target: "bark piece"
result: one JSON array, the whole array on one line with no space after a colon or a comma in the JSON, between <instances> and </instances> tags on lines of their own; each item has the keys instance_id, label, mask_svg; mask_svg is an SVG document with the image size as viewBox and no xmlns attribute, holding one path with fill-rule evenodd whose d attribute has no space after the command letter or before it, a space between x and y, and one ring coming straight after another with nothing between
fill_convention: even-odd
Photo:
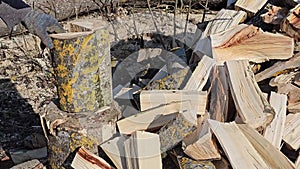
<instances>
[{"instance_id":1,"label":"bark piece","mask_svg":"<svg viewBox=\"0 0 300 169\"><path fill-rule=\"evenodd\" d=\"M247 59L250 61L258 63L266 61L272 59L288 59L292 57L294 48L294 43L293 39L282 35L264 32L257 27L250 25L241 24L230 29L226 31L216 34L210 36L212 44L213 58L219 63L229 60Z\"/></svg>"},{"instance_id":2,"label":"bark piece","mask_svg":"<svg viewBox=\"0 0 300 169\"><path fill-rule=\"evenodd\" d=\"M209 113L205 113L207 114L203 115L197 119L197 129L191 134L184 138L182 145L183 145L183 149L185 154L192 158L196 160L212 160L221 159L221 155L219 154L218 149L216 145L212 139L212 135L210 130L208 124Z\"/></svg>"},{"instance_id":3,"label":"bark piece","mask_svg":"<svg viewBox=\"0 0 300 169\"><path fill-rule=\"evenodd\" d=\"M112 167L103 159L99 157L88 151L88 150L83 147L81 147L76 154L72 162L71 166L75 169L112 169Z\"/></svg>"},{"instance_id":4,"label":"bark piece","mask_svg":"<svg viewBox=\"0 0 300 169\"><path fill-rule=\"evenodd\" d=\"M282 73L286 71L283 70L287 70L295 68L300 67L300 54L297 54L292 57L292 58L287 61L279 61L277 62L272 66L257 74L255 76L256 81L259 82L266 79L271 77L275 75L278 75L278 73Z\"/></svg>"},{"instance_id":5,"label":"bark piece","mask_svg":"<svg viewBox=\"0 0 300 169\"><path fill-rule=\"evenodd\" d=\"M188 110L177 114L176 118L175 119L171 121L159 130L158 135L159 133L161 146L160 148L162 153L167 151L171 149L175 146L181 141L188 135L192 133L196 128L197 124L196 113Z\"/></svg>"},{"instance_id":6,"label":"bark piece","mask_svg":"<svg viewBox=\"0 0 300 169\"><path fill-rule=\"evenodd\" d=\"M16 164L22 163L29 160L34 159L38 159L47 157L47 147L44 147L36 149L29 150L31 149L24 149L13 151L10 152L10 154L12 161Z\"/></svg>"},{"instance_id":7,"label":"bark piece","mask_svg":"<svg viewBox=\"0 0 300 169\"><path fill-rule=\"evenodd\" d=\"M141 110L143 111L154 108L161 105L166 105L172 103L176 103L182 105L179 107L183 107L183 102L189 101L191 105L191 107L187 108L193 111L198 113L196 114L202 115L205 113L207 98L207 92L198 91L190 90L152 90L150 91L142 91L140 95L140 100ZM166 108L164 111L168 111Z\"/></svg>"},{"instance_id":8,"label":"bark piece","mask_svg":"<svg viewBox=\"0 0 300 169\"><path fill-rule=\"evenodd\" d=\"M198 65L192 74L187 83L183 89L186 90L196 90L201 91L206 83L211 73L211 70L214 64L215 64L215 60L207 56L204 56L198 64Z\"/></svg>"},{"instance_id":9,"label":"bark piece","mask_svg":"<svg viewBox=\"0 0 300 169\"><path fill-rule=\"evenodd\" d=\"M175 118L177 113L181 111L188 110L191 106L190 102L188 101L184 101L186 102L180 102L180 104L176 103L172 103L165 105L160 105L156 107L149 110L144 111L137 114L118 121L117 123L120 133L125 134L131 134L136 131L141 130L151 130L158 129L167 123L171 120Z\"/></svg>"},{"instance_id":10,"label":"bark piece","mask_svg":"<svg viewBox=\"0 0 300 169\"><path fill-rule=\"evenodd\" d=\"M229 76L229 82L230 90L238 112L239 116L243 122L250 125L251 127L256 128L264 129L272 121L274 114L274 110L270 105L261 91L258 85L254 79L254 75L251 69L247 60L234 60L232 61L227 61L226 64Z\"/></svg>"},{"instance_id":11,"label":"bark piece","mask_svg":"<svg viewBox=\"0 0 300 169\"><path fill-rule=\"evenodd\" d=\"M265 138L274 146L279 150L280 150L281 143L283 136L284 130L284 126L286 118L287 98L287 96L282 94L278 94L274 92L271 92L270 101L271 106L274 108L275 114L274 118L270 124L266 129L264 135Z\"/></svg>"},{"instance_id":12,"label":"bark piece","mask_svg":"<svg viewBox=\"0 0 300 169\"><path fill-rule=\"evenodd\" d=\"M215 66L213 72L212 80L211 80L210 99L210 107L209 111L211 118L211 119L219 121L224 122L226 121L228 117L228 113L229 95L229 86L226 73L226 70L224 66Z\"/></svg>"},{"instance_id":13,"label":"bark piece","mask_svg":"<svg viewBox=\"0 0 300 169\"><path fill-rule=\"evenodd\" d=\"M293 163L278 149L275 147L256 131L247 125L243 124L242 125L238 125L239 128L246 137L268 165L268 168L277 168L294 169L295 167Z\"/></svg>"},{"instance_id":14,"label":"bark piece","mask_svg":"<svg viewBox=\"0 0 300 169\"><path fill-rule=\"evenodd\" d=\"M129 139L125 141L124 145L125 145L127 168L130 169L151 169L153 168L158 169L162 169L162 160L161 156L160 147L159 135L152 133L141 131L136 131Z\"/></svg>"},{"instance_id":15,"label":"bark piece","mask_svg":"<svg viewBox=\"0 0 300 169\"><path fill-rule=\"evenodd\" d=\"M249 11L252 15L252 16L258 12L267 2L267 0L237 0L236 4L235 2L235 7L240 8L247 11L248 13Z\"/></svg>"},{"instance_id":16,"label":"bark piece","mask_svg":"<svg viewBox=\"0 0 300 169\"><path fill-rule=\"evenodd\" d=\"M285 124L285 128L283 138L284 141L291 146L294 150L298 150L300 147L300 115L299 113L293 114L291 113L287 115Z\"/></svg>"},{"instance_id":17,"label":"bark piece","mask_svg":"<svg viewBox=\"0 0 300 169\"><path fill-rule=\"evenodd\" d=\"M232 168L237 169L245 168L252 169L262 168L267 169L272 169L268 165L252 145L246 137L239 128L238 125L233 122L231 123L223 123L212 120L209 120L209 125L213 132L215 134L227 156L231 164Z\"/></svg>"}]
</instances>

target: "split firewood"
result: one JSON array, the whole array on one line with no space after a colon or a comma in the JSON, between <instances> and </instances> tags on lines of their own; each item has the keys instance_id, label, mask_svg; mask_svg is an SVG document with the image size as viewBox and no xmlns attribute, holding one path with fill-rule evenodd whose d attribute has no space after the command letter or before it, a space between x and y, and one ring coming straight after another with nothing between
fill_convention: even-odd
<instances>
[{"instance_id":1,"label":"split firewood","mask_svg":"<svg viewBox=\"0 0 300 169\"><path fill-rule=\"evenodd\" d=\"M192 74L192 75L187 82L187 83L183 89L186 90L196 90L201 91L207 82L208 79L211 74L212 67L215 65L215 60L207 56L203 56L203 57Z\"/></svg>"},{"instance_id":2,"label":"split firewood","mask_svg":"<svg viewBox=\"0 0 300 169\"><path fill-rule=\"evenodd\" d=\"M235 122L229 123L224 123L213 120L209 120L209 125L215 135L220 143L223 149L231 164L232 168L237 169L247 168L248 169L258 169L256 168L272 169L264 160L257 151L252 145L247 138L239 128L237 124Z\"/></svg>"},{"instance_id":3,"label":"split firewood","mask_svg":"<svg viewBox=\"0 0 300 169\"><path fill-rule=\"evenodd\" d=\"M273 121L270 124L266 129L264 135L265 138L274 146L279 150L280 150L281 142L283 137L285 121L286 120L287 96L282 94L274 93L276 92L271 92L270 101L271 106L274 108L275 114Z\"/></svg>"},{"instance_id":4,"label":"split firewood","mask_svg":"<svg viewBox=\"0 0 300 169\"><path fill-rule=\"evenodd\" d=\"M238 125L239 128L246 137L250 142L252 145L260 155L264 161L268 164L268 167L273 169L275 168L294 169L296 169L294 165L280 150L275 147L256 131L247 125L243 124L242 125Z\"/></svg>"},{"instance_id":5,"label":"split firewood","mask_svg":"<svg viewBox=\"0 0 300 169\"><path fill-rule=\"evenodd\" d=\"M251 69L247 60L235 60L231 61L227 61L226 64L229 76L229 83L230 89L239 117L244 123L248 124L252 127L258 129L264 129L273 120L274 112L273 108L272 108L263 94L260 89L254 78L254 75Z\"/></svg>"},{"instance_id":6,"label":"split firewood","mask_svg":"<svg viewBox=\"0 0 300 169\"><path fill-rule=\"evenodd\" d=\"M241 24L226 31L216 34L210 36L212 45L213 58L219 63L229 60L247 59L250 61L258 63L270 60L271 59L288 59L292 57L294 48L294 43L293 39L282 35L264 32L257 27L250 25Z\"/></svg>"},{"instance_id":7,"label":"split firewood","mask_svg":"<svg viewBox=\"0 0 300 169\"><path fill-rule=\"evenodd\" d=\"M162 160L161 156L160 147L159 135L152 133L141 131L136 131L129 139L124 142L125 149L126 155L126 160L127 168L130 169L162 169Z\"/></svg>"},{"instance_id":8,"label":"split firewood","mask_svg":"<svg viewBox=\"0 0 300 169\"><path fill-rule=\"evenodd\" d=\"M186 111L178 113L175 119L171 121L160 129L158 132L160 139L161 146L160 148L162 153L167 151L171 149L177 145L180 142L188 135L192 133L196 128L197 124L196 113L189 110Z\"/></svg>"},{"instance_id":9,"label":"split firewood","mask_svg":"<svg viewBox=\"0 0 300 169\"><path fill-rule=\"evenodd\" d=\"M14 166L9 169L45 169L45 167L39 160L35 159L34 160L30 160L20 164Z\"/></svg>"},{"instance_id":10,"label":"split firewood","mask_svg":"<svg viewBox=\"0 0 300 169\"><path fill-rule=\"evenodd\" d=\"M205 113L207 98L207 92L198 91L192 90L151 90L149 91L142 91L140 95L140 101L141 111L143 111L157 107L161 105L167 105L172 103L176 103L181 105L182 109L184 109L183 106L184 106L184 102L189 101L192 107L188 108L200 115L202 115ZM165 111L167 112L169 107L165 107ZM174 106L178 107L177 105L173 104ZM175 108L170 108L173 109Z\"/></svg>"},{"instance_id":11,"label":"split firewood","mask_svg":"<svg viewBox=\"0 0 300 169\"><path fill-rule=\"evenodd\" d=\"M211 119L223 122L225 122L228 118L229 109L228 111L229 102L229 96L230 98L229 91L229 86L226 73L226 70L224 66L215 66L213 69L213 73L211 82L210 97L210 102L209 111Z\"/></svg>"},{"instance_id":12,"label":"split firewood","mask_svg":"<svg viewBox=\"0 0 300 169\"><path fill-rule=\"evenodd\" d=\"M300 152L298 156L298 157L295 163L296 169L300 168Z\"/></svg>"},{"instance_id":13,"label":"split firewood","mask_svg":"<svg viewBox=\"0 0 300 169\"><path fill-rule=\"evenodd\" d=\"M265 13L261 15L262 19L265 23L276 25L280 25L288 14L289 12L290 11L286 8L276 6L269 4L266 7L267 10L269 10Z\"/></svg>"},{"instance_id":14,"label":"split firewood","mask_svg":"<svg viewBox=\"0 0 300 169\"><path fill-rule=\"evenodd\" d=\"M263 7L267 2L269 0L237 0L237 2L235 4L236 9L241 9L246 11L252 16L256 14L259 10L263 8Z\"/></svg>"},{"instance_id":15,"label":"split firewood","mask_svg":"<svg viewBox=\"0 0 300 169\"><path fill-rule=\"evenodd\" d=\"M113 169L105 160L97 156L90 152L86 149L83 147L81 147L76 154L72 162L71 166L75 169Z\"/></svg>"},{"instance_id":16,"label":"split firewood","mask_svg":"<svg viewBox=\"0 0 300 169\"><path fill-rule=\"evenodd\" d=\"M299 3L296 7L290 10L289 14L282 24L281 28L283 32L284 32L289 36L295 39L295 40L299 41L300 37L299 32L300 34L300 29L299 31L300 25L299 17L300 13L300 5Z\"/></svg>"},{"instance_id":17,"label":"split firewood","mask_svg":"<svg viewBox=\"0 0 300 169\"><path fill-rule=\"evenodd\" d=\"M289 70L292 69L300 67L300 54L297 54L292 57L292 58L287 61L279 61L277 62L272 66L266 69L261 72L257 73L255 76L256 81L259 82L268 78L272 77L272 76L284 73Z\"/></svg>"},{"instance_id":18,"label":"split firewood","mask_svg":"<svg viewBox=\"0 0 300 169\"><path fill-rule=\"evenodd\" d=\"M221 159L221 156L216 145L216 144L212 138L212 135L208 125L209 113L205 113L207 114L198 117L197 124L197 129L191 134L184 138L183 142L182 143L183 149L185 154L192 158L196 160L216 160Z\"/></svg>"},{"instance_id":19,"label":"split firewood","mask_svg":"<svg viewBox=\"0 0 300 169\"><path fill-rule=\"evenodd\" d=\"M286 119L284 132L283 137L284 142L285 142L291 146L294 150L298 150L300 147L300 115L299 113L293 114L291 113L287 115Z\"/></svg>"}]
</instances>

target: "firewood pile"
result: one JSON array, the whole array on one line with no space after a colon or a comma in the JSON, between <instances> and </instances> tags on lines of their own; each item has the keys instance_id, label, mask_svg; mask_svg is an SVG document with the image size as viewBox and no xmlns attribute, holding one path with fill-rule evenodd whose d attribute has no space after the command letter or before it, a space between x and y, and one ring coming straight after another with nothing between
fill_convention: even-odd
<instances>
[{"instance_id":1,"label":"firewood pile","mask_svg":"<svg viewBox=\"0 0 300 169\"><path fill-rule=\"evenodd\" d=\"M223 9L219 11L214 19L210 21L193 47L193 53L189 60L189 66L183 66L185 60L179 57L178 52L181 48L169 53L159 49L141 49L127 60L117 66L113 76L114 98L122 105L123 118L117 122L119 135L101 144L101 148L109 158L108 162L99 157L95 157L83 147L77 153L72 164L75 169L84 166L88 168L162 168L163 161L167 157L171 158L176 166L183 169L188 168L271 168L299 168L300 125L300 80L300 56L298 52L300 4L291 9L267 4L267 0L262 1L248 0L238 0L235 4L235 10ZM140 72L128 84L119 79L132 79L130 75L133 71ZM264 31L258 26L262 23L272 28L271 32ZM262 22L258 24L248 18L259 18ZM145 72L142 65L144 61L150 65ZM155 62L155 56L166 62Z\"/></svg>"}]
</instances>

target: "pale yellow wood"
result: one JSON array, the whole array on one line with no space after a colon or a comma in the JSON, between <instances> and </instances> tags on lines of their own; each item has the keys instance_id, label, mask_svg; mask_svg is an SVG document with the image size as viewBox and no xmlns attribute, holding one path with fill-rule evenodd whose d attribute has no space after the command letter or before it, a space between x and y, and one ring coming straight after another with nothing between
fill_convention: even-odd
<instances>
[{"instance_id":1,"label":"pale yellow wood","mask_svg":"<svg viewBox=\"0 0 300 169\"><path fill-rule=\"evenodd\" d=\"M235 6L243 9L254 14L258 12L266 3L269 0L237 0L237 3L236 1Z\"/></svg>"},{"instance_id":2,"label":"pale yellow wood","mask_svg":"<svg viewBox=\"0 0 300 169\"><path fill-rule=\"evenodd\" d=\"M256 131L253 129L248 125L242 124L243 125L238 125L238 126L243 133L260 155L265 162L267 163L269 168L276 169L274 168L283 169L295 169L294 165L280 150L275 147Z\"/></svg>"},{"instance_id":3,"label":"pale yellow wood","mask_svg":"<svg viewBox=\"0 0 300 169\"><path fill-rule=\"evenodd\" d=\"M197 114L202 115L205 113L207 98L207 92L202 91L190 90L151 90L147 91L142 91L140 95L140 101L141 111L143 111L157 107L161 105L163 105L173 103L175 107L179 106L174 103L179 104L183 109L185 108L181 106L185 106L187 105L183 103L187 101L190 102L191 107L187 108L192 111L197 112ZM167 108L163 111L167 112L168 111L167 107L164 107ZM170 108L173 109L175 108Z\"/></svg>"},{"instance_id":4,"label":"pale yellow wood","mask_svg":"<svg viewBox=\"0 0 300 169\"><path fill-rule=\"evenodd\" d=\"M192 74L185 87L184 86L184 90L196 90L201 91L206 83L211 73L211 70L215 63L214 59L211 58L207 56L203 56L203 57L196 68Z\"/></svg>"},{"instance_id":5,"label":"pale yellow wood","mask_svg":"<svg viewBox=\"0 0 300 169\"><path fill-rule=\"evenodd\" d=\"M218 149L212 140L212 135L210 130L208 126L208 122L207 120L209 117L209 113L206 113L205 115L198 117L197 128L194 132L183 139L182 143L182 147L184 151L185 154L192 158L196 160L210 160L215 159L213 160L221 159L221 156L218 150Z\"/></svg>"},{"instance_id":6,"label":"pale yellow wood","mask_svg":"<svg viewBox=\"0 0 300 169\"><path fill-rule=\"evenodd\" d=\"M213 132L216 136L220 143L224 151L230 162L233 169L271 169L273 168L269 167L245 136L234 122L230 123L224 123L212 120L209 120L209 125Z\"/></svg>"},{"instance_id":7,"label":"pale yellow wood","mask_svg":"<svg viewBox=\"0 0 300 169\"><path fill-rule=\"evenodd\" d=\"M117 168L117 169L121 169L126 168L126 161L123 159L126 157L124 143L125 142L127 138L123 136L119 136L109 140L100 145L100 146L102 149L114 164Z\"/></svg>"},{"instance_id":8,"label":"pale yellow wood","mask_svg":"<svg viewBox=\"0 0 300 169\"><path fill-rule=\"evenodd\" d=\"M191 107L190 101L184 101L179 104L177 102L169 103L171 104L161 105L156 107L139 113L118 121L117 123L119 130L120 133L125 134L131 134L136 131L143 130L147 130L156 129L164 125L174 118L178 112L186 110Z\"/></svg>"},{"instance_id":9,"label":"pale yellow wood","mask_svg":"<svg viewBox=\"0 0 300 169\"><path fill-rule=\"evenodd\" d=\"M229 76L229 84L232 96L240 119L245 123L250 125L251 127L256 128L264 129L272 120L274 115L274 110L270 105L261 91L258 85L254 79L254 75L251 69L247 60L235 60L231 61L227 61L226 64Z\"/></svg>"},{"instance_id":10,"label":"pale yellow wood","mask_svg":"<svg viewBox=\"0 0 300 169\"><path fill-rule=\"evenodd\" d=\"M289 115L288 113L285 124L285 129L283 139L286 143L290 145L294 150L298 150L300 147L300 113L293 114L291 112Z\"/></svg>"},{"instance_id":11,"label":"pale yellow wood","mask_svg":"<svg viewBox=\"0 0 300 169\"><path fill-rule=\"evenodd\" d=\"M238 11L225 9L221 9L217 14L215 18L209 22L205 30L202 35L202 37L206 37L213 34L219 33L228 29L232 27L237 25L242 22L246 19L246 12L242 11Z\"/></svg>"},{"instance_id":12,"label":"pale yellow wood","mask_svg":"<svg viewBox=\"0 0 300 169\"><path fill-rule=\"evenodd\" d=\"M136 131L129 139L125 141L125 147L127 167L129 169L162 169L162 160L161 156L160 147L159 135L152 133L141 131Z\"/></svg>"},{"instance_id":13,"label":"pale yellow wood","mask_svg":"<svg viewBox=\"0 0 300 169\"><path fill-rule=\"evenodd\" d=\"M299 169L300 167L300 153L299 153L298 157L295 163L295 165L296 169Z\"/></svg>"},{"instance_id":14,"label":"pale yellow wood","mask_svg":"<svg viewBox=\"0 0 300 169\"><path fill-rule=\"evenodd\" d=\"M90 152L88 150L83 147L82 146L76 154L72 162L71 166L75 169L112 169L112 167L103 159L98 156L97 156Z\"/></svg>"},{"instance_id":15,"label":"pale yellow wood","mask_svg":"<svg viewBox=\"0 0 300 169\"><path fill-rule=\"evenodd\" d=\"M279 150L280 150L282 138L283 138L284 128L284 126L286 118L287 100L287 96L283 94L279 94L274 92L271 92L270 101L271 106L274 108L275 114L273 121L270 124L266 129L264 135L265 138L274 146Z\"/></svg>"},{"instance_id":16,"label":"pale yellow wood","mask_svg":"<svg viewBox=\"0 0 300 169\"><path fill-rule=\"evenodd\" d=\"M216 34L210 36L212 44L212 49L213 57L217 63L222 63L228 60L232 60L247 59L253 62L259 63L273 59L288 59L293 56L294 46L294 41L292 38L278 34L268 33L270 32L264 32L257 27L250 25L241 24L223 32Z\"/></svg>"}]
</instances>

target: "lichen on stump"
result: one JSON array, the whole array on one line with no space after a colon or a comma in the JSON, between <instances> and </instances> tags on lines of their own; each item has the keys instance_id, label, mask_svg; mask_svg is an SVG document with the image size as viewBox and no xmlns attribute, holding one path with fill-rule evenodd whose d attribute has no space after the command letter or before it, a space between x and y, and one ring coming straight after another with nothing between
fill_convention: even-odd
<instances>
[{"instance_id":1,"label":"lichen on stump","mask_svg":"<svg viewBox=\"0 0 300 169\"><path fill-rule=\"evenodd\" d=\"M108 31L104 28L95 30L87 32L78 32L58 34L52 35L55 48L51 51L53 62L54 71L56 76L60 108L64 111L76 113L77 112L94 112L102 107L110 104L112 99L110 57L110 44L108 35Z\"/></svg>"}]
</instances>

